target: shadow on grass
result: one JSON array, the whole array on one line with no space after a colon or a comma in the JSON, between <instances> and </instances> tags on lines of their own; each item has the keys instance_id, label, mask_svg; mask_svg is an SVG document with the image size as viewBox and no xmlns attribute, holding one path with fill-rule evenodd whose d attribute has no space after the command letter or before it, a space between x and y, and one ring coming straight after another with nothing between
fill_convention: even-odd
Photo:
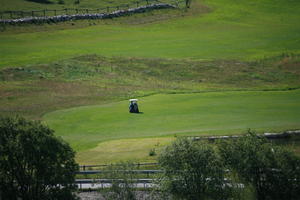
<instances>
[{"instance_id":1,"label":"shadow on grass","mask_svg":"<svg viewBox=\"0 0 300 200\"><path fill-rule=\"evenodd\" d=\"M26 0L26 1L38 3L45 4L52 4L54 3L48 0Z\"/></svg>"},{"instance_id":2,"label":"shadow on grass","mask_svg":"<svg viewBox=\"0 0 300 200\"><path fill-rule=\"evenodd\" d=\"M132 114L144 114L144 112L139 112L137 113L129 113Z\"/></svg>"}]
</instances>

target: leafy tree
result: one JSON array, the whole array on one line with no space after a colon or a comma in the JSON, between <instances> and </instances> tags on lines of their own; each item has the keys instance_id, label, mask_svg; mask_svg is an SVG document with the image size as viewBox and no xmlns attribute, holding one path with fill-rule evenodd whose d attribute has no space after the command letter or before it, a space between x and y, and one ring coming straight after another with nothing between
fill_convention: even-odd
<instances>
[{"instance_id":1,"label":"leafy tree","mask_svg":"<svg viewBox=\"0 0 300 200\"><path fill-rule=\"evenodd\" d=\"M165 172L162 178L162 188L177 198L193 200L196 199L206 199L210 198L215 199L228 199L232 194L232 187L229 187L225 180L225 171L221 160L212 146L204 143L194 142L187 139L179 139L165 149L159 157L159 162Z\"/></svg>"},{"instance_id":2,"label":"leafy tree","mask_svg":"<svg viewBox=\"0 0 300 200\"><path fill-rule=\"evenodd\" d=\"M52 130L38 122L32 121L28 121L22 118L17 117L13 118L0 118L0 199L7 199L14 200L18 199L27 200L33 200L62 199L66 200L75 198L72 192L75 189L74 180L75 171L77 171L78 167L74 160L74 152L67 143L55 137Z\"/></svg>"},{"instance_id":3,"label":"leafy tree","mask_svg":"<svg viewBox=\"0 0 300 200\"><path fill-rule=\"evenodd\" d=\"M300 159L292 153L278 146L272 144L262 137L258 137L255 133L249 132L246 136L239 139L221 142L220 148L220 152L227 165L238 173L240 177L244 182L252 185L255 189L256 197L258 200L273 199L299 199L300 191Z\"/></svg>"}]
</instances>

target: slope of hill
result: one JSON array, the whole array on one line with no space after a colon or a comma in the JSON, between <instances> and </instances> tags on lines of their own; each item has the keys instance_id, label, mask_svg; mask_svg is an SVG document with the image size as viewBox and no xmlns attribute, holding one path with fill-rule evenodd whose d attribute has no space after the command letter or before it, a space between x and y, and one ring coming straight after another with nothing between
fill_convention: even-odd
<instances>
[{"instance_id":1,"label":"slope of hill","mask_svg":"<svg viewBox=\"0 0 300 200\"><path fill-rule=\"evenodd\" d=\"M96 0L43 0L1 0L0 3L0 12L3 11L25 11L40 10L49 9L49 10L53 9L74 8L101 8L109 6L117 6L125 4L131 4L137 2L133 0L100 0L102 1Z\"/></svg>"},{"instance_id":2,"label":"slope of hill","mask_svg":"<svg viewBox=\"0 0 300 200\"><path fill-rule=\"evenodd\" d=\"M190 10L180 9L157 11L115 19L68 22L67 23L0 27L0 110L3 115L20 114L30 118L43 119L73 146L79 153L77 158L80 162L93 163L102 162L106 154L102 149L112 152L112 156L104 162L116 161L116 157L147 159L147 150L157 143L165 144L171 141L174 135L239 133L248 128L254 128L260 131L299 128L299 111L300 61L299 57L300 49L300 2L296 0L262 0L258 1L234 0L194 0ZM141 108L144 114L138 115L129 115L127 111L127 100L132 97L142 97ZM66 0L66 5L73 2ZM121 153L125 148L129 151ZM131 125L132 120L137 126ZM95 157L92 161L88 157Z\"/></svg>"},{"instance_id":3,"label":"slope of hill","mask_svg":"<svg viewBox=\"0 0 300 200\"><path fill-rule=\"evenodd\" d=\"M0 41L1 45L0 52L2 56L0 63L2 67L14 65L51 62L63 58L81 54L88 54L95 53L110 56L122 55L122 56L179 58L202 59L229 59L250 60L292 52L298 53L300 49L300 42L299 11L300 5L299 1L287 1L280 0L276 1L266 0L251 2L244 0L238 1L209 0L205 2L213 11L204 15L195 15L184 17L177 17L169 20L143 25L126 25L121 23L103 24L109 21L93 22L97 25L84 28L16 34L4 32L0 34ZM148 16L143 16L138 20L142 20ZM194 1L195 6L201 1Z\"/></svg>"},{"instance_id":4,"label":"slope of hill","mask_svg":"<svg viewBox=\"0 0 300 200\"><path fill-rule=\"evenodd\" d=\"M59 61L49 64L33 65L11 68L7 68L0 70L0 78L1 82L0 87L0 110L3 115L19 114L34 118L39 118L45 113L59 109L67 108L78 106L104 103L110 101L117 101L133 97L142 96L159 93L187 93L191 92L240 90L284 90L300 88L300 71L299 64L300 59L298 55L285 55L253 62L244 62L233 60L197 61L173 59L150 59L115 57L105 57L94 55L87 55Z\"/></svg>"}]
</instances>

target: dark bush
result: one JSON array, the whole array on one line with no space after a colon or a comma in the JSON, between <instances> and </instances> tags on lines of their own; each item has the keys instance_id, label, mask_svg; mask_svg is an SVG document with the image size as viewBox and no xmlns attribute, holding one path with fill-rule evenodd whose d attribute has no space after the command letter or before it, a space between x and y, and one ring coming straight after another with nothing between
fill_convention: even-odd
<instances>
[{"instance_id":1,"label":"dark bush","mask_svg":"<svg viewBox=\"0 0 300 200\"><path fill-rule=\"evenodd\" d=\"M213 147L207 144L195 142L187 139L179 139L170 146L165 149L159 157L159 162L164 171L161 183L161 189L171 194L176 198L192 200L199 199L227 199L233 195L233 187L233 183L229 184L225 179L225 170L220 158L217 154Z\"/></svg>"},{"instance_id":2,"label":"dark bush","mask_svg":"<svg viewBox=\"0 0 300 200\"><path fill-rule=\"evenodd\" d=\"M65 4L64 0L58 0L58 4Z\"/></svg>"},{"instance_id":3,"label":"dark bush","mask_svg":"<svg viewBox=\"0 0 300 200\"><path fill-rule=\"evenodd\" d=\"M293 199L299 199L300 193L300 159L293 153L281 147L269 143L265 138L259 137L250 131L246 136L235 140L225 141L221 142L220 149L221 154L228 167L235 171L239 174L241 181L254 187L257 199L261 200L270 199L286 199L284 200Z\"/></svg>"},{"instance_id":4,"label":"dark bush","mask_svg":"<svg viewBox=\"0 0 300 200\"><path fill-rule=\"evenodd\" d=\"M150 149L149 154L149 156L155 156L156 154L155 148L151 148L153 149Z\"/></svg>"},{"instance_id":5,"label":"dark bush","mask_svg":"<svg viewBox=\"0 0 300 200\"><path fill-rule=\"evenodd\" d=\"M53 135L53 131L39 122L30 121L17 117L15 118L0 118L0 199L7 199L12 200L21 199L25 200L52 199L61 199L66 200L75 198L72 193L76 188L74 184L74 179L78 166L74 160L75 153L68 144Z\"/></svg>"}]
</instances>

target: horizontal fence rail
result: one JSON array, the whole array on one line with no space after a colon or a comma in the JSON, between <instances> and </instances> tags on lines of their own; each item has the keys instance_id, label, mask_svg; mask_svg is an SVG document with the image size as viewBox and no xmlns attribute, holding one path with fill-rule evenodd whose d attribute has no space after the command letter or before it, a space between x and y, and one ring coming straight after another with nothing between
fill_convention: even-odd
<instances>
[{"instance_id":1,"label":"horizontal fence rail","mask_svg":"<svg viewBox=\"0 0 300 200\"><path fill-rule=\"evenodd\" d=\"M273 140L274 139L285 139L290 137L294 135L300 135L300 130L296 130L292 131L287 131L280 133L265 133L261 135L256 135L259 137L264 137L267 139ZM200 140L208 140L212 141L217 140L236 139L244 136L242 135L231 135L227 136L190 136L188 137L195 141Z\"/></svg>"},{"instance_id":2,"label":"horizontal fence rail","mask_svg":"<svg viewBox=\"0 0 300 200\"><path fill-rule=\"evenodd\" d=\"M75 182L77 184L93 184L108 183L112 183L117 182L121 183L126 181L123 179L76 179ZM131 179L130 182L133 183L152 183L156 181L156 179Z\"/></svg>"},{"instance_id":3,"label":"horizontal fence rail","mask_svg":"<svg viewBox=\"0 0 300 200\"><path fill-rule=\"evenodd\" d=\"M117 183L122 186L122 184L128 184L128 181L124 181L123 179L76 179L75 183L78 185L79 189L87 189L91 190L105 188L110 188L115 183ZM159 180L157 179L131 179L129 185L130 183L130 187L135 188L152 188L158 186L157 181ZM225 178L224 177L225 184L229 186L230 187L244 188L244 184L240 183L236 183L233 185L227 181L230 180ZM207 182L211 179L207 178Z\"/></svg>"},{"instance_id":4,"label":"horizontal fence rail","mask_svg":"<svg viewBox=\"0 0 300 200\"><path fill-rule=\"evenodd\" d=\"M120 184L124 183L123 180L111 179L77 179L75 182L77 185L79 189L85 189L92 190L104 188L111 188L114 182L115 183L116 181ZM134 179L132 183L130 184L132 188L152 188L158 184L154 183L158 180L155 179Z\"/></svg>"},{"instance_id":5,"label":"horizontal fence rail","mask_svg":"<svg viewBox=\"0 0 300 200\"><path fill-rule=\"evenodd\" d=\"M99 174L105 174L111 172L122 172L136 174L154 174L161 173L164 171L160 170L89 170L85 171L79 171L75 173L78 174L82 175Z\"/></svg>"},{"instance_id":6,"label":"horizontal fence rail","mask_svg":"<svg viewBox=\"0 0 300 200\"><path fill-rule=\"evenodd\" d=\"M99 165L80 165L79 167L80 171L91 170L89 169L98 168L105 168L111 166L122 166L122 164L101 164ZM133 163L135 164L131 164L129 165L135 167L150 166L156 166L159 164L157 163Z\"/></svg>"}]
</instances>

